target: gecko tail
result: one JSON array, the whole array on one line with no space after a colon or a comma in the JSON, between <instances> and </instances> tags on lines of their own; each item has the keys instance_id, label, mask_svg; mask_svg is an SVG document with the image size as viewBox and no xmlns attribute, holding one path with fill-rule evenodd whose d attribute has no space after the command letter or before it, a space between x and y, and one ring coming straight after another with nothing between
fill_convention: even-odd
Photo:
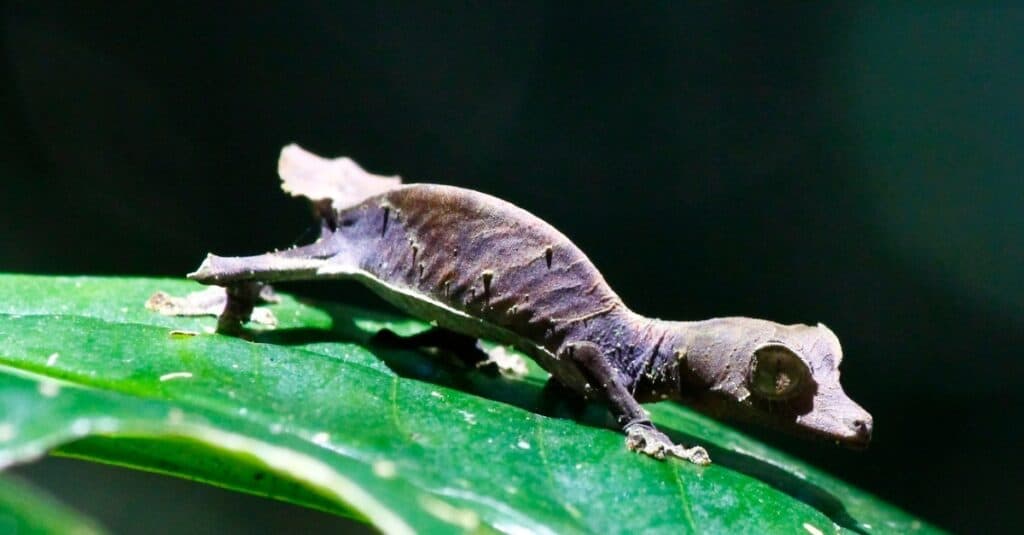
<instances>
[{"instance_id":1,"label":"gecko tail","mask_svg":"<svg viewBox=\"0 0 1024 535\"><path fill-rule=\"evenodd\" d=\"M389 176L375 175L366 171L350 158L342 157L331 159L324 158L305 150L296 144L289 144L282 149L278 164L278 172L282 182L282 189L293 196L305 197L318 205L329 203L334 210L342 210L357 204L368 198L400 187L402 183L400 176Z\"/></svg>"}]
</instances>

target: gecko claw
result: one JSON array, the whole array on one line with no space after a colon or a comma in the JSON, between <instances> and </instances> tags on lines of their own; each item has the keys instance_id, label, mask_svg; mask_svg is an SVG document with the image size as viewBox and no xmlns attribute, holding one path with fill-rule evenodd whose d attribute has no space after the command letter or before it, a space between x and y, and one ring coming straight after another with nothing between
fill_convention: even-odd
<instances>
[{"instance_id":1,"label":"gecko claw","mask_svg":"<svg viewBox=\"0 0 1024 535\"><path fill-rule=\"evenodd\" d=\"M711 460L707 452L703 447L697 446L689 448L674 443L665 435L652 427L644 425L634 425L626 429L627 436L626 441L627 446L630 450L645 454L660 460L670 456L685 460L700 466L711 464Z\"/></svg>"}]
</instances>

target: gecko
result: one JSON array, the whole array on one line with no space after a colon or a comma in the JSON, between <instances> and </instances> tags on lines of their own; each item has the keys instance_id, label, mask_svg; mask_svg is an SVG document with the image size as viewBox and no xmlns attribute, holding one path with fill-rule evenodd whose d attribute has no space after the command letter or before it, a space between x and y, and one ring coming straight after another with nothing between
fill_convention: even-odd
<instances>
[{"instance_id":1,"label":"gecko","mask_svg":"<svg viewBox=\"0 0 1024 535\"><path fill-rule=\"evenodd\" d=\"M404 184L400 178L370 174L349 158L322 158L293 144L282 149L278 169L285 192L310 199L320 218L320 236L313 243L253 256L227 257L210 254L189 277L201 283L226 287L226 303L218 321L218 331L236 333L249 318L265 284L281 281L340 279L358 280L391 304L446 331L511 345L535 360L559 385L585 398L605 402L625 438L627 448L660 459L673 456L702 466L711 462L705 447L676 444L656 427L641 404L665 400L682 402L714 415L737 418L858 448L869 445L873 426L872 416L845 393L840 382L841 344L826 325L785 324L745 317L726 317L695 321L671 321L645 317L628 308L589 259L569 238L536 216L511 203L474 190L431 183Z\"/></svg>"}]
</instances>

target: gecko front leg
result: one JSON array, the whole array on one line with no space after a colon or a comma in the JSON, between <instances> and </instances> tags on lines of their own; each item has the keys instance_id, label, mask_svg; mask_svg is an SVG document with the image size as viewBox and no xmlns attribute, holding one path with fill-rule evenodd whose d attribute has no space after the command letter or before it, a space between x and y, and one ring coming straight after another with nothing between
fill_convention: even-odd
<instances>
[{"instance_id":1,"label":"gecko front leg","mask_svg":"<svg viewBox=\"0 0 1024 535\"><path fill-rule=\"evenodd\" d=\"M230 335L240 335L243 331L243 325L250 320L256 303L260 300L262 291L265 287L265 283L254 281L233 282L225 288L226 301L223 310L218 317L217 332Z\"/></svg>"},{"instance_id":2,"label":"gecko front leg","mask_svg":"<svg viewBox=\"0 0 1024 535\"><path fill-rule=\"evenodd\" d=\"M688 448L674 443L655 427L644 410L624 385L618 373L603 356L595 344L585 342L569 345L564 351L564 356L572 360L604 395L617 422L627 436L626 443L628 448L660 459L671 456L686 460L698 465L710 465L710 458L705 449L698 446Z\"/></svg>"},{"instance_id":3,"label":"gecko front leg","mask_svg":"<svg viewBox=\"0 0 1024 535\"><path fill-rule=\"evenodd\" d=\"M295 280L311 280L328 277L317 273L340 251L340 241L330 235L312 244L276 252L244 257L223 257L210 254L195 272L188 274L188 278L202 283L223 286L226 290L226 303L218 320L217 331L224 334L237 335L243 332L242 326L251 318L254 305L260 298L268 282Z\"/></svg>"}]
</instances>

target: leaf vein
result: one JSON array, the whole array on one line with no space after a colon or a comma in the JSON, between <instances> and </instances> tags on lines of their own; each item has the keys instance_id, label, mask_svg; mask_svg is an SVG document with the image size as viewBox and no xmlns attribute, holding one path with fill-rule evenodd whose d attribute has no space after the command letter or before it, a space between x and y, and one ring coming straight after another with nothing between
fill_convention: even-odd
<instances>
[{"instance_id":1,"label":"leaf vein","mask_svg":"<svg viewBox=\"0 0 1024 535\"><path fill-rule=\"evenodd\" d=\"M687 521L692 532L700 532L696 526L688 496L679 471L678 463L670 460L675 481L679 490L680 501Z\"/></svg>"}]
</instances>

